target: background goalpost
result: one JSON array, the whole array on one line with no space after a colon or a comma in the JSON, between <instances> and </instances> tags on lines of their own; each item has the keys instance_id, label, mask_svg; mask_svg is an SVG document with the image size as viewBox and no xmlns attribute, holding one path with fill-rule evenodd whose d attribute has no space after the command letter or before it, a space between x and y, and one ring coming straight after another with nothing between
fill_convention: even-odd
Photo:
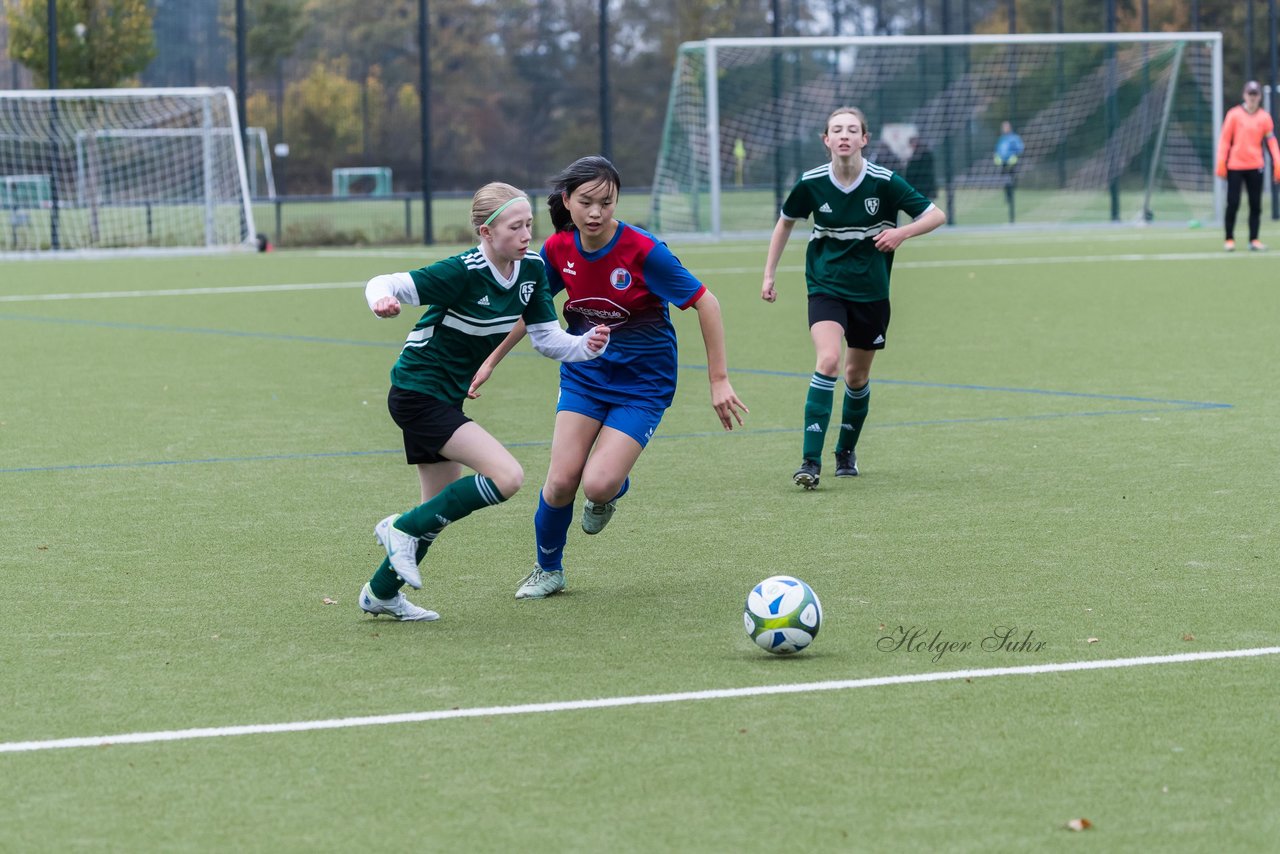
<instances>
[{"instance_id":1,"label":"background goalpost","mask_svg":"<svg viewBox=\"0 0 1280 854\"><path fill-rule=\"evenodd\" d=\"M256 236L243 148L233 93L225 88L0 91L0 253L66 253L254 248Z\"/></svg>"},{"instance_id":2,"label":"background goalpost","mask_svg":"<svg viewBox=\"0 0 1280 854\"><path fill-rule=\"evenodd\" d=\"M1214 177L1214 150L1223 112L1221 33L1087 34L1051 35L738 38L685 43L678 53L652 191L649 227L665 234L755 234L771 230L784 197L800 173L829 159L819 139L827 114L841 105L859 106L866 114L873 135L865 155L902 173L906 137L915 136L933 153L936 199L958 225L1106 223L1110 222L1195 224L1221 220L1222 186ZM1010 121L1026 146L1014 170L993 163L993 149L1003 121Z\"/></svg>"}]
</instances>

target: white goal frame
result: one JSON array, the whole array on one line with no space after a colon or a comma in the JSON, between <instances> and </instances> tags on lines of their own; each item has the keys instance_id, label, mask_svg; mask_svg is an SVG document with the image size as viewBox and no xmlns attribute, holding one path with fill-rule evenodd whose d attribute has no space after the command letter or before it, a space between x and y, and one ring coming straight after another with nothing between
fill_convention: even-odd
<instances>
[{"instance_id":1,"label":"white goal frame","mask_svg":"<svg viewBox=\"0 0 1280 854\"><path fill-rule=\"evenodd\" d=\"M802 37L768 38L715 38L682 44L681 51L702 48L705 65L702 76L705 88L705 153L708 184L710 229L700 233L716 240L723 236L722 197L722 153L718 63L717 52L725 48L813 49L873 47L881 50L894 46L1000 46L1089 44L1094 45L1196 43L1210 46L1212 53L1212 139L1204 143L1215 146L1223 118L1223 79L1222 34L1218 32L1171 32L1167 33L1077 33L1055 34L898 36ZM1212 183L1213 214L1216 221L1221 221L1224 197L1224 183L1216 178ZM656 179L653 189L654 199L658 197L659 190ZM1168 104L1162 121L1167 121ZM678 82L673 81L673 95Z\"/></svg>"},{"instance_id":2,"label":"white goal frame","mask_svg":"<svg viewBox=\"0 0 1280 854\"><path fill-rule=\"evenodd\" d=\"M233 91L226 87L186 87L61 90L0 90L0 104L36 103L48 109L38 132L15 109L0 111L0 146L53 149L54 162L29 174L58 175L54 198L40 209L0 208L0 216L7 215L11 222L25 224L38 217L49 224L49 245L23 246L12 252L0 241L0 257L32 254L49 257L128 253L154 254L256 249L256 233L245 152ZM112 175L115 190L128 196L123 202L111 199L93 173L102 154L93 153L102 145L115 141L167 140L193 140L199 153L179 190L165 184L154 188L131 184L128 176ZM110 245L96 245L96 225L113 209L144 208L147 225L164 217L165 209L182 208L202 219L201 225L179 229L180 236L154 246L121 228ZM125 126L103 117L87 128L74 125L75 107L97 103L119 108L127 99L143 105L149 97L161 108L155 114ZM72 222L92 220L95 237L87 238L73 231ZM164 98L172 99L173 109L164 110ZM63 234L56 235L65 220ZM156 126L145 126L150 118Z\"/></svg>"}]
</instances>

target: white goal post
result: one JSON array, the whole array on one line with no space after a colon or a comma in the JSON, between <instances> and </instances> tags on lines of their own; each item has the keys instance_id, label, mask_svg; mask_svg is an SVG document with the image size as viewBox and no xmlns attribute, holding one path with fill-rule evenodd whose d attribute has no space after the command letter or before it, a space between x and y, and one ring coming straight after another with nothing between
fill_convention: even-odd
<instances>
[{"instance_id":1,"label":"white goal post","mask_svg":"<svg viewBox=\"0 0 1280 854\"><path fill-rule=\"evenodd\" d=\"M245 159L234 96L229 88L142 88L138 89L0 91L0 188L0 255L37 253L55 256L103 252L203 251L256 248L256 236Z\"/></svg>"},{"instance_id":2,"label":"white goal post","mask_svg":"<svg viewBox=\"0 0 1280 854\"><path fill-rule=\"evenodd\" d=\"M909 175L902 135L907 132L932 153L932 167L916 164L933 178L936 200L959 225L1104 223L1108 222L1197 224L1221 219L1223 187L1214 177L1214 150L1223 112L1222 37L1220 33L1088 34L751 38L710 39L683 44L676 60L662 142L652 185L649 227L662 233L713 236L766 233L776 220L782 199L801 173L830 159L819 138L829 112L841 106L857 106L866 113L873 138L864 153L871 160ZM992 152L1007 120L1026 146L1015 164L996 163Z\"/></svg>"}]
</instances>

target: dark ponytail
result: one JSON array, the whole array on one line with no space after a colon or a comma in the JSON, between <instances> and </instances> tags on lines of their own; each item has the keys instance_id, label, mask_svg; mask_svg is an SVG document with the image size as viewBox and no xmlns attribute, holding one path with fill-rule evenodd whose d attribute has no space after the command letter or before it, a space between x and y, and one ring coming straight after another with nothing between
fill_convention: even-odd
<instances>
[{"instance_id":1,"label":"dark ponytail","mask_svg":"<svg viewBox=\"0 0 1280 854\"><path fill-rule=\"evenodd\" d=\"M603 181L611 185L616 193L620 188L620 175L612 163L603 156L594 155L581 158L575 161L550 180L553 187L546 198L554 232L570 230L574 227L571 216L563 201L564 196L572 194L578 187Z\"/></svg>"}]
</instances>

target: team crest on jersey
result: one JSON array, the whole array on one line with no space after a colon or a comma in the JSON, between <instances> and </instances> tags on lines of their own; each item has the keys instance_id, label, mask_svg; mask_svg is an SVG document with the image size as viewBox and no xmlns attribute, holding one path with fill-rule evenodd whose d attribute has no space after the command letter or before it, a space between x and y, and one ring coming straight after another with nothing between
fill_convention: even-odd
<instances>
[{"instance_id":1,"label":"team crest on jersey","mask_svg":"<svg viewBox=\"0 0 1280 854\"><path fill-rule=\"evenodd\" d=\"M532 281L521 282L519 288L519 295L522 303L527 305L535 289L535 283Z\"/></svg>"},{"instance_id":2,"label":"team crest on jersey","mask_svg":"<svg viewBox=\"0 0 1280 854\"><path fill-rule=\"evenodd\" d=\"M869 214L874 215L878 212L880 201L877 197L873 197L865 200L864 202L866 210Z\"/></svg>"},{"instance_id":3,"label":"team crest on jersey","mask_svg":"<svg viewBox=\"0 0 1280 854\"><path fill-rule=\"evenodd\" d=\"M631 274L627 269L619 267L614 269L610 274L609 279L611 285L618 290L624 290L628 288L632 282L632 278Z\"/></svg>"}]
</instances>

